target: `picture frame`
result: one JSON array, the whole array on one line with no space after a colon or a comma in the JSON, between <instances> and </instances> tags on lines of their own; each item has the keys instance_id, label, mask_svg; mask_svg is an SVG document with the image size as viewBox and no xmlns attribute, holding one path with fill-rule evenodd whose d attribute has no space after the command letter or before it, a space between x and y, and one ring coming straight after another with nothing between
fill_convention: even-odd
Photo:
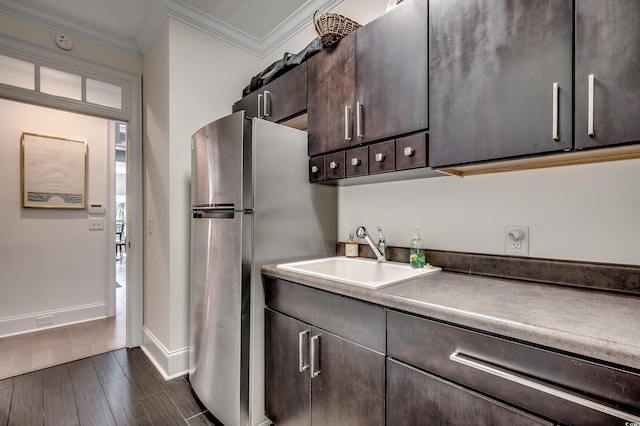
<instances>
[{"instance_id":1,"label":"picture frame","mask_svg":"<svg viewBox=\"0 0 640 426\"><path fill-rule=\"evenodd\" d=\"M21 186L22 208L86 209L87 147L86 142L58 137L41 135L23 131L21 139Z\"/></svg>"}]
</instances>

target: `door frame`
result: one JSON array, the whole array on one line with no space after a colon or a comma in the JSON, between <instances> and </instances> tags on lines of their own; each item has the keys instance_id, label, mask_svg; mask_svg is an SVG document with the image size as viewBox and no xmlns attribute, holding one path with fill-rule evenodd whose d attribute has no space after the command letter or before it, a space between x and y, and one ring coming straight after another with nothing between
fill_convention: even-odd
<instances>
[{"instance_id":1,"label":"door frame","mask_svg":"<svg viewBox=\"0 0 640 426\"><path fill-rule=\"evenodd\" d=\"M110 120L127 121L127 226L126 347L134 347L142 345L143 281L143 207L142 162L142 72L133 73L114 68L110 66L81 58L6 36L0 34L0 54L48 66L58 67L81 75L102 78L106 81L120 81L123 85L122 99L123 103L121 110L100 107L86 102L80 102L41 93L37 91L2 85L2 98L28 103L53 109L68 111ZM115 313L115 292L111 293L115 286L115 271L114 264L115 238L106 237L107 247L105 259L106 271L106 316ZM115 219L113 202L115 198L105 201L106 209L113 208L105 217L107 229L114 229ZM115 178L115 153L109 153L107 173ZM115 183L109 179L108 196L115 190Z\"/></svg>"}]
</instances>

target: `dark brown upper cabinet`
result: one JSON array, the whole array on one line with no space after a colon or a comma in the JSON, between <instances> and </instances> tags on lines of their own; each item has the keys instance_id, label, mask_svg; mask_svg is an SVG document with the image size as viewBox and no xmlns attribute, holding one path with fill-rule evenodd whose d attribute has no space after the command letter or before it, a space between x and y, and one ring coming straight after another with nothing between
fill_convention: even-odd
<instances>
[{"instance_id":1,"label":"dark brown upper cabinet","mask_svg":"<svg viewBox=\"0 0 640 426\"><path fill-rule=\"evenodd\" d=\"M301 64L264 86L244 97L233 105L233 112L245 109L247 118L257 117L274 122L279 122L303 113L306 108L306 62Z\"/></svg>"},{"instance_id":2,"label":"dark brown upper cabinet","mask_svg":"<svg viewBox=\"0 0 640 426\"><path fill-rule=\"evenodd\" d=\"M309 144L309 156L315 155L422 130L428 127L428 105L427 0L411 0L400 4L396 8L341 40L334 48L328 48L308 61L308 97L307 101Z\"/></svg>"},{"instance_id":3,"label":"dark brown upper cabinet","mask_svg":"<svg viewBox=\"0 0 640 426\"><path fill-rule=\"evenodd\" d=\"M308 152L311 156L349 147L354 140L353 113L355 109L355 98L354 94L356 65L355 60L356 33L352 34L342 39L335 47L328 48L308 60L307 102L309 147Z\"/></svg>"},{"instance_id":4,"label":"dark brown upper cabinet","mask_svg":"<svg viewBox=\"0 0 640 426\"><path fill-rule=\"evenodd\" d=\"M581 0L576 2L575 65L575 145L577 149L608 146L640 141L640 3L636 0L619 0L613 1Z\"/></svg>"},{"instance_id":5,"label":"dark brown upper cabinet","mask_svg":"<svg viewBox=\"0 0 640 426\"><path fill-rule=\"evenodd\" d=\"M428 124L428 9L426 0L412 0L399 4L396 8L358 30L356 40L356 108L355 115L357 143L372 142L426 129Z\"/></svg>"},{"instance_id":6,"label":"dark brown upper cabinet","mask_svg":"<svg viewBox=\"0 0 640 426\"><path fill-rule=\"evenodd\" d=\"M432 167L460 165L568 150L573 148L572 110L572 48L573 2L562 0L431 0L429 4L429 68L430 110L429 161Z\"/></svg>"}]
</instances>

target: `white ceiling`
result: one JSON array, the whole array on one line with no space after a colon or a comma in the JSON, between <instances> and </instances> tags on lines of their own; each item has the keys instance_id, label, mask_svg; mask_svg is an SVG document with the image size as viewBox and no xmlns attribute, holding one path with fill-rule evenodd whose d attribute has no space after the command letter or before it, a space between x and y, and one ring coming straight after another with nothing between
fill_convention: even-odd
<instances>
[{"instance_id":1,"label":"white ceiling","mask_svg":"<svg viewBox=\"0 0 640 426\"><path fill-rule=\"evenodd\" d=\"M299 31L309 25L316 10L328 11L343 0L126 0L0 0L0 11L53 28L69 35L75 35L141 57L168 15L169 16L229 42L258 56L266 56Z\"/></svg>"}]
</instances>

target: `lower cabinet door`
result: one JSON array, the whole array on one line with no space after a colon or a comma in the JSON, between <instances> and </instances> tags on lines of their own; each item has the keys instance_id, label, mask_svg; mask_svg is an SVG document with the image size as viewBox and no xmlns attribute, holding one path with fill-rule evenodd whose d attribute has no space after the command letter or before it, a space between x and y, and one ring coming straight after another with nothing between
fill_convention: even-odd
<instances>
[{"instance_id":1,"label":"lower cabinet door","mask_svg":"<svg viewBox=\"0 0 640 426\"><path fill-rule=\"evenodd\" d=\"M311 369L314 376L311 380L312 391L311 396L312 426L358 425L369 426L384 425L385 359L384 355L327 332L313 328L310 349Z\"/></svg>"},{"instance_id":2,"label":"lower cabinet door","mask_svg":"<svg viewBox=\"0 0 640 426\"><path fill-rule=\"evenodd\" d=\"M553 424L456 385L394 360L387 359L386 424L395 426L408 425L439 425L443 426L478 425L504 426L549 425Z\"/></svg>"},{"instance_id":3,"label":"lower cabinet door","mask_svg":"<svg viewBox=\"0 0 640 426\"><path fill-rule=\"evenodd\" d=\"M267 417L279 426L307 426L311 424L309 355L308 348L311 328L305 323L265 308L265 409Z\"/></svg>"}]
</instances>

